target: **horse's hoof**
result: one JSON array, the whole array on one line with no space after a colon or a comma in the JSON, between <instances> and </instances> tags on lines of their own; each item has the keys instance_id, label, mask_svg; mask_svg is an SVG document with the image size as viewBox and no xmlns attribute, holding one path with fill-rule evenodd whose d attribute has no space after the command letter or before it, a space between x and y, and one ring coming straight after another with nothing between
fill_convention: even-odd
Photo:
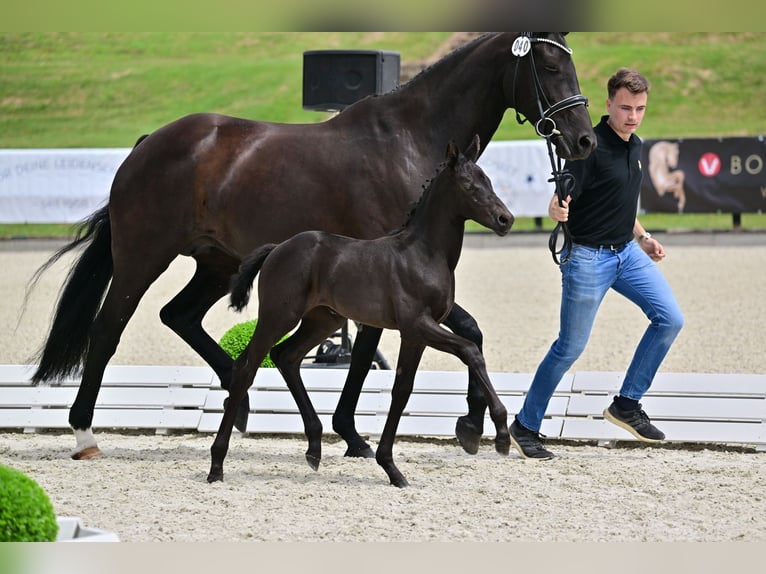
<instances>
[{"instance_id":1,"label":"horse's hoof","mask_svg":"<svg viewBox=\"0 0 766 574\"><path fill-rule=\"evenodd\" d=\"M211 471L209 474L207 478L207 483L211 483L219 481L223 481L223 471L221 470L219 471Z\"/></svg>"},{"instance_id":2,"label":"horse's hoof","mask_svg":"<svg viewBox=\"0 0 766 574\"><path fill-rule=\"evenodd\" d=\"M306 459L310 467L315 471L317 471L319 467L321 458L308 453L306 453Z\"/></svg>"},{"instance_id":3,"label":"horse's hoof","mask_svg":"<svg viewBox=\"0 0 766 574\"><path fill-rule=\"evenodd\" d=\"M404 488L409 486L408 482L404 476L398 476L400 477L393 478L391 479L391 483L392 485L397 487L398 488Z\"/></svg>"},{"instance_id":4,"label":"horse's hoof","mask_svg":"<svg viewBox=\"0 0 766 574\"><path fill-rule=\"evenodd\" d=\"M455 431L456 437L460 445L467 453L472 455L477 454L480 445L482 434L470 420L466 415L462 417L458 418Z\"/></svg>"},{"instance_id":5,"label":"horse's hoof","mask_svg":"<svg viewBox=\"0 0 766 574\"><path fill-rule=\"evenodd\" d=\"M349 446L344 455L345 457L366 458L375 458L375 453L370 446L366 444L362 446L352 447Z\"/></svg>"},{"instance_id":6,"label":"horse's hoof","mask_svg":"<svg viewBox=\"0 0 766 574\"><path fill-rule=\"evenodd\" d=\"M81 451L70 454L73 460L88 460L92 459L97 458L103 455L102 451L96 446L86 448Z\"/></svg>"},{"instance_id":7,"label":"horse's hoof","mask_svg":"<svg viewBox=\"0 0 766 574\"><path fill-rule=\"evenodd\" d=\"M495 439L495 448L497 453L504 456L508 456L510 452L510 439L502 439Z\"/></svg>"}]
</instances>

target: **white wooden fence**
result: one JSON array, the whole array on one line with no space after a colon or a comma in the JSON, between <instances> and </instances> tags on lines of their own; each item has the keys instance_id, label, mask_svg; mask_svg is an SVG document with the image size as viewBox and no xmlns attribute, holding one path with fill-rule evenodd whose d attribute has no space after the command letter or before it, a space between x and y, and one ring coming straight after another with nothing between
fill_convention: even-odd
<instances>
[{"instance_id":1,"label":"white wooden fence","mask_svg":"<svg viewBox=\"0 0 766 574\"><path fill-rule=\"evenodd\" d=\"M665 432L668 442L753 445L758 451L766 451L766 374L660 373L642 402L653 421ZM97 429L153 429L161 433L172 429L216 433L221 417L226 393L209 367L171 366L108 366L92 422ZM564 376L553 397L540 431L550 439L588 440L611 446L616 441L635 440L628 432L605 421L602 413L620 387L623 372L576 372ZM0 365L0 428L34 432L38 429L68 429L68 411L78 390L79 378L54 386L32 386L29 381L34 365ZM420 371L399 428L399 436L454 437L455 418L465 413L466 372ZM302 421L292 398L276 369L260 369L250 390L251 413L247 430L251 433L303 433ZM356 418L358 432L376 438L381 434L388 411L394 371L374 370L370 372L360 397ZM331 418L348 371L334 368L304 368L301 374L326 431L331 430ZM495 372L489 376L510 414L519 411L532 378L531 374ZM485 436L494 436L494 427L487 418Z\"/></svg>"}]
</instances>

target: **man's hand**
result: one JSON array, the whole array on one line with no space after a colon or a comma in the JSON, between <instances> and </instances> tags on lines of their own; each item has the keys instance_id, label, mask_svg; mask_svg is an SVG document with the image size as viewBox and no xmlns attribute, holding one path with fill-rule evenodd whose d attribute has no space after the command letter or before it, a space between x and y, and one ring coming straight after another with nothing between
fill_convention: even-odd
<instances>
[{"instance_id":1,"label":"man's hand","mask_svg":"<svg viewBox=\"0 0 766 574\"><path fill-rule=\"evenodd\" d=\"M660 242L652 237L650 238L641 238L637 241L646 254L655 262L660 262L666 255L664 248Z\"/></svg>"},{"instance_id":2,"label":"man's hand","mask_svg":"<svg viewBox=\"0 0 766 574\"><path fill-rule=\"evenodd\" d=\"M551 219L558 222L565 222L568 220L569 208L569 204L571 200L571 196L567 196L562 207L559 203L558 196L554 194L549 205L549 209L548 212Z\"/></svg>"}]
</instances>

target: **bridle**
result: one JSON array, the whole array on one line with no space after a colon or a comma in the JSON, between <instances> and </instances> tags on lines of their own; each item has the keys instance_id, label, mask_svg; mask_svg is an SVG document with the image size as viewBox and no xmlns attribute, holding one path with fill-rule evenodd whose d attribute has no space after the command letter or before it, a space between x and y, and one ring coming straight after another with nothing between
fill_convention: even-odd
<instances>
[{"instance_id":1,"label":"bridle","mask_svg":"<svg viewBox=\"0 0 766 574\"><path fill-rule=\"evenodd\" d=\"M516 63L514 71L514 108L518 123L522 124L527 121L516 108L515 101L516 80L521 59L528 55L535 88L536 102L540 118L534 125L537 135L545 138L552 171L552 176L549 182L554 182L559 205L563 205L566 198L573 191L575 184L574 176L570 172L563 169L561 158L554 158L552 139L561 135L552 116L559 112L575 106L583 105L587 107L588 103L587 97L581 94L572 95L552 105L545 94L536 70L532 48L532 43L546 43L556 46L571 55L572 49L554 40L532 36L530 32L522 32L514 41L511 49L512 55L516 57ZM567 224L558 221L549 239L549 246L554 262L559 265L568 261L571 251L572 239ZM561 250L557 250L558 233L563 232L564 240ZM558 257L564 250L568 251L562 262Z\"/></svg>"}]
</instances>

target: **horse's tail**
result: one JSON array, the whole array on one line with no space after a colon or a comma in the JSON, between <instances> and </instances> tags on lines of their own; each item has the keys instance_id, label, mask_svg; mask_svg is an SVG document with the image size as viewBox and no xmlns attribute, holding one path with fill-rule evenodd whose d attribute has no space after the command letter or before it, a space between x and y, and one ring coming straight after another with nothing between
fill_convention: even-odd
<instances>
[{"instance_id":1,"label":"horse's tail","mask_svg":"<svg viewBox=\"0 0 766 574\"><path fill-rule=\"evenodd\" d=\"M248 303L253 283L264 262L267 257L276 246L276 244L266 244L253 251L250 255L244 259L239 268L238 274L233 275L230 284L231 295L230 297L231 303L230 307L240 312Z\"/></svg>"},{"instance_id":2,"label":"horse's tail","mask_svg":"<svg viewBox=\"0 0 766 574\"><path fill-rule=\"evenodd\" d=\"M30 283L27 296L42 274L46 270L63 255L84 244L88 244L76 263L69 272L59 298L51 328L46 341L35 357L39 361L37 370L32 377L33 383L51 380L59 380L78 373L90 344L90 328L102 302L104 294L112 276L113 268L111 249L111 230L108 205L94 213L79 225L74 240L59 250L37 270Z\"/></svg>"}]
</instances>

